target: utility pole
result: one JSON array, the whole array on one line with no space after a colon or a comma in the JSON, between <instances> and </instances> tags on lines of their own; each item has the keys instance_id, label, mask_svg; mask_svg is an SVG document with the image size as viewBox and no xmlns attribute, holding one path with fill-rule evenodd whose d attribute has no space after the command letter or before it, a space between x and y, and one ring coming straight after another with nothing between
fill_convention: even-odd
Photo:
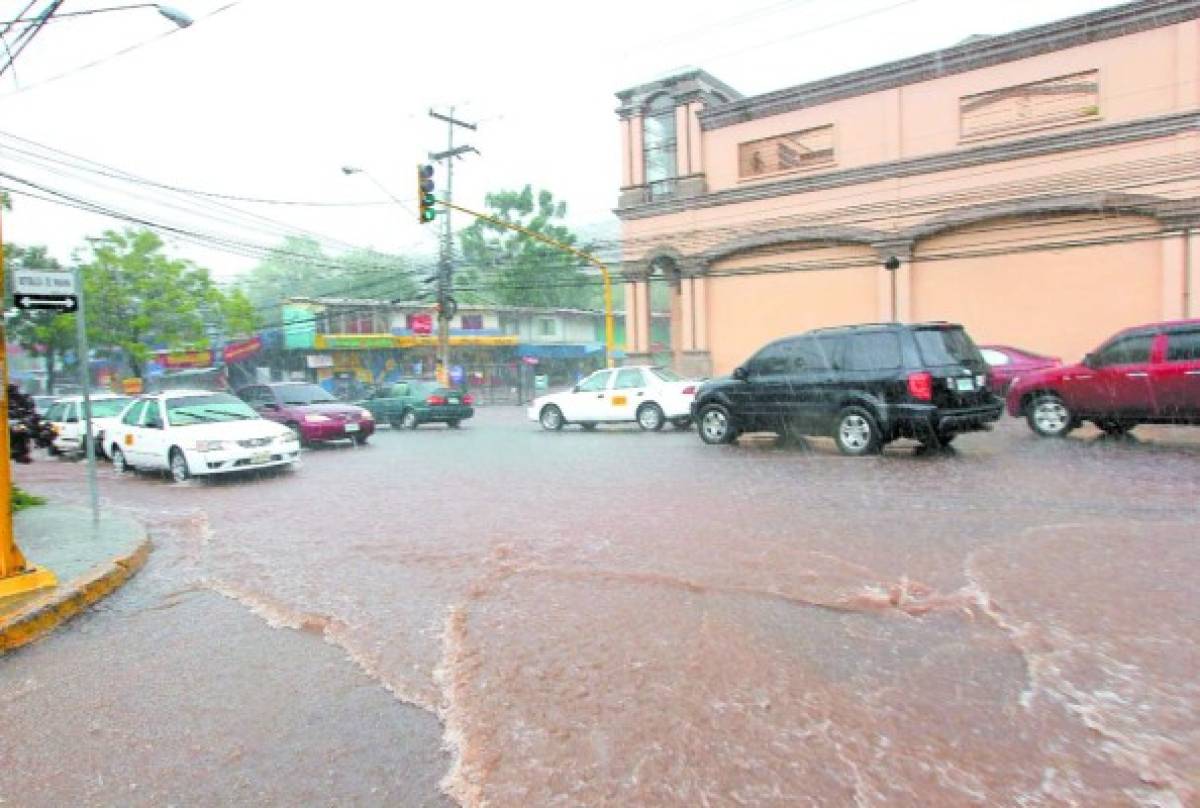
<instances>
[{"instance_id":1,"label":"utility pole","mask_svg":"<svg viewBox=\"0 0 1200 808\"><path fill-rule=\"evenodd\" d=\"M453 285L453 246L450 213L448 206L444 211L437 283L438 323L437 376L440 385L450 386L449 324L457 309L457 304L452 295ZM442 152L428 154L431 160L445 162L447 179L444 199L452 202L453 160L468 152L479 153L473 147L464 145L456 148L454 144L455 126L475 131L478 126L454 118L454 106L446 116L429 109L429 116L447 123L448 134L447 149Z\"/></svg>"}]
</instances>

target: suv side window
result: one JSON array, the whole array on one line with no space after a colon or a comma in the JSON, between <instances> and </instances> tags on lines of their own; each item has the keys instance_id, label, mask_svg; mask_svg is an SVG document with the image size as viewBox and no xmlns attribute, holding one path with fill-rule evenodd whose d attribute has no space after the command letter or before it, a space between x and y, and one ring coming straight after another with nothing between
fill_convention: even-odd
<instances>
[{"instance_id":1,"label":"suv side window","mask_svg":"<svg viewBox=\"0 0 1200 808\"><path fill-rule=\"evenodd\" d=\"M791 369L796 372L829 370L830 364L819 341L815 337L805 336L791 341L788 346L790 357Z\"/></svg>"},{"instance_id":2,"label":"suv side window","mask_svg":"<svg viewBox=\"0 0 1200 808\"><path fill-rule=\"evenodd\" d=\"M747 370L750 376L768 376L786 374L790 369L791 361L790 340L773 343L760 350L747 364Z\"/></svg>"},{"instance_id":3,"label":"suv side window","mask_svg":"<svg viewBox=\"0 0 1200 808\"><path fill-rule=\"evenodd\" d=\"M400 383L393 385L390 396L398 398L404 397L409 394L409 385L406 383Z\"/></svg>"},{"instance_id":4,"label":"suv side window","mask_svg":"<svg viewBox=\"0 0 1200 808\"><path fill-rule=\"evenodd\" d=\"M52 405L47 411L44 420L52 422L58 422L62 420L62 416L66 405L60 402Z\"/></svg>"},{"instance_id":5,"label":"suv side window","mask_svg":"<svg viewBox=\"0 0 1200 808\"><path fill-rule=\"evenodd\" d=\"M845 369L855 371L893 370L901 366L900 344L897 334L890 332L868 332L849 335L846 345Z\"/></svg>"},{"instance_id":6,"label":"suv side window","mask_svg":"<svg viewBox=\"0 0 1200 808\"><path fill-rule=\"evenodd\" d=\"M846 356L848 349L848 340L846 336L840 335L827 335L819 337L817 341L829 368L835 370L844 370L846 366Z\"/></svg>"},{"instance_id":7,"label":"suv side window","mask_svg":"<svg viewBox=\"0 0 1200 808\"><path fill-rule=\"evenodd\" d=\"M1168 334L1167 360L1169 362L1195 361L1200 360L1200 330L1193 331L1179 331Z\"/></svg>"},{"instance_id":8,"label":"suv side window","mask_svg":"<svg viewBox=\"0 0 1200 808\"><path fill-rule=\"evenodd\" d=\"M123 424L131 426L137 426L140 422L142 413L146 405L146 400L140 400L128 409L125 415L122 419Z\"/></svg>"},{"instance_id":9,"label":"suv side window","mask_svg":"<svg viewBox=\"0 0 1200 808\"><path fill-rule=\"evenodd\" d=\"M1118 339L1103 348L1096 354L1093 365L1097 367L1130 364L1143 364L1149 362L1151 350L1154 339L1154 334L1137 334Z\"/></svg>"}]
</instances>

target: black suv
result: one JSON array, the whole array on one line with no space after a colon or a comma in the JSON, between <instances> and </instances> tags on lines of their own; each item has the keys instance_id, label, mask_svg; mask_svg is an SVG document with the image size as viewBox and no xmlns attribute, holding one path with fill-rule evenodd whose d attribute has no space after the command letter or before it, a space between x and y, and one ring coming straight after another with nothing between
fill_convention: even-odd
<instances>
[{"instance_id":1,"label":"black suv","mask_svg":"<svg viewBox=\"0 0 1200 808\"><path fill-rule=\"evenodd\" d=\"M958 433L985 429L1001 415L1003 403L988 390L988 366L962 326L942 322L921 324L873 324L821 329L771 342L729 376L706 382L698 389L692 412L701 438L709 444L730 443L744 432L776 432L782 435L832 435L843 454L862 455L879 451L883 445L900 437L912 438L928 446L947 446Z\"/></svg>"}]
</instances>

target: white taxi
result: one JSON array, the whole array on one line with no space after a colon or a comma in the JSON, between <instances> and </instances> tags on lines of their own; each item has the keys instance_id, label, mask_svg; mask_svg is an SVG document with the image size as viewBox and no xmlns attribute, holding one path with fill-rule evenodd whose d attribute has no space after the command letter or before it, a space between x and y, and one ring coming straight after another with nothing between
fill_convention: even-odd
<instances>
[{"instance_id":1,"label":"white taxi","mask_svg":"<svg viewBox=\"0 0 1200 808\"><path fill-rule=\"evenodd\" d=\"M51 443L51 454L70 454L86 452L86 445L83 441L86 425L83 396L68 396L58 399L47 411L43 419L49 423L55 435ZM101 393L90 395L92 422L92 434L95 438L97 454L103 455L103 435L117 422L122 411L132 400L129 396Z\"/></svg>"},{"instance_id":2,"label":"white taxi","mask_svg":"<svg viewBox=\"0 0 1200 808\"><path fill-rule=\"evenodd\" d=\"M241 399L230 394L206 391L173 390L139 398L126 409L117 423L105 433L105 446L118 473L130 469L167 470L174 481L181 482L192 476L211 475L290 465L300 461L300 446L296 434L285 426L262 418Z\"/></svg>"},{"instance_id":3,"label":"white taxi","mask_svg":"<svg viewBox=\"0 0 1200 808\"><path fill-rule=\"evenodd\" d=\"M537 397L529 407L526 415L547 430L558 430L568 423L576 423L588 431L601 423L635 422L645 431L658 431L668 422L681 430L691 427L690 409L699 382L683 379L668 368L657 366L630 366L616 369L599 370L584 379L571 390Z\"/></svg>"}]
</instances>

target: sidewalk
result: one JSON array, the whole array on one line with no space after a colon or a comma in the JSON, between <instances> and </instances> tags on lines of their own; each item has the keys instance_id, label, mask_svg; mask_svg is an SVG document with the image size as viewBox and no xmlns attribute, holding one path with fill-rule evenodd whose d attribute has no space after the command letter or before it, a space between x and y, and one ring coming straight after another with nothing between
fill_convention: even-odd
<instances>
[{"instance_id":1,"label":"sidewalk","mask_svg":"<svg viewBox=\"0 0 1200 808\"><path fill-rule=\"evenodd\" d=\"M59 586L0 600L0 655L34 640L82 611L117 588L143 566L149 554L151 543L144 528L132 520L104 515L98 524L93 523L89 510L50 503L23 511L14 516L14 532L19 546L30 563L49 568L57 577Z\"/></svg>"}]
</instances>

